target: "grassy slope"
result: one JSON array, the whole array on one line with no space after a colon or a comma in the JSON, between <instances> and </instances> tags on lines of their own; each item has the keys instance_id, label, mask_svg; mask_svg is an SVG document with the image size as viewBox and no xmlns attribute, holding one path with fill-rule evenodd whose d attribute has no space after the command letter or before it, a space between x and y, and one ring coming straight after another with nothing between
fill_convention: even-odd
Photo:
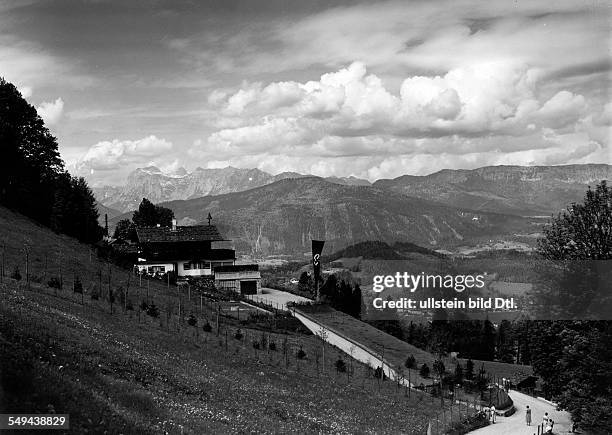
<instances>
[{"instance_id":1,"label":"grassy slope","mask_svg":"<svg viewBox=\"0 0 612 435\"><path fill-rule=\"evenodd\" d=\"M92 301L86 293L83 306L80 297L66 290L57 292L35 282L28 291L25 284L6 279L0 287L0 364L2 384L0 404L5 411L45 412L50 403L57 412L71 413L72 433L101 432L105 429L112 433L181 433L181 425L186 433L269 432L357 432L422 433L435 407L422 394L408 399L389 382L380 386L371 378L365 378L365 368L355 364L352 378L335 373L331 365L341 354L335 350L326 350L327 363L316 362L320 344L315 337L298 335L268 337L277 343L278 352L256 351L249 341L260 338L261 332L242 329L248 337L240 341L230 338L236 327L222 325L220 337L190 328L179 321L175 310L172 318L154 319L117 308L111 316L106 300ZM97 270L108 268L94 257L90 261L87 247L38 226L20 216L0 207L0 238L6 242L7 270L21 261L23 240L31 240L32 274L43 277L47 255L46 277L58 274L59 260L51 251L62 251L63 274L67 279L77 269L87 293L98 283ZM163 285L152 283L151 292L160 306L176 306L176 289L167 291ZM125 271L111 267L113 287L127 284ZM183 302L202 324L205 318L211 319L210 313ZM307 359L299 361L293 355L300 346L306 351ZM289 339L288 359L280 349L283 337ZM226 330L229 336L228 345L224 339Z\"/></svg>"},{"instance_id":2,"label":"grassy slope","mask_svg":"<svg viewBox=\"0 0 612 435\"><path fill-rule=\"evenodd\" d=\"M300 308L329 328L353 340L363 344L380 355L384 354L385 362L394 367L403 367L404 363L409 355L413 355L419 367L425 362L431 369L436 358L433 354L398 339L348 315L328 307L307 307ZM505 377L516 380L520 380L533 373L531 366L527 366L488 361L473 360L476 373L483 363L486 371L492 376L499 378ZM418 377L418 370L412 370L412 378L416 384L422 382L426 384L431 383L431 379L425 379ZM449 358L445 358L444 362L448 370L453 371L455 362ZM459 361L464 367L467 360L459 359Z\"/></svg>"},{"instance_id":3,"label":"grassy slope","mask_svg":"<svg viewBox=\"0 0 612 435\"><path fill-rule=\"evenodd\" d=\"M431 368L435 357L430 353L377 329L346 314L326 306L322 307L312 307L306 306L299 308L316 319L331 330L337 332L350 339L363 344L379 355L384 355L385 362L393 367L403 367L407 357L413 354L419 367L425 362ZM418 384L422 382L426 384L432 381L418 377L418 370L412 370L411 374L413 383Z\"/></svg>"}]
</instances>

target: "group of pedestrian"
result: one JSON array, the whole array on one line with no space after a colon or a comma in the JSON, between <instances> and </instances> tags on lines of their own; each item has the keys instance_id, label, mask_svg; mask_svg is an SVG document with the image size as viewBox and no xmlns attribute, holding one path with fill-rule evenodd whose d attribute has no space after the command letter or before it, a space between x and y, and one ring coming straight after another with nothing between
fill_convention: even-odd
<instances>
[{"instance_id":1,"label":"group of pedestrian","mask_svg":"<svg viewBox=\"0 0 612 435\"><path fill-rule=\"evenodd\" d=\"M542 421L542 425L544 429L544 434L552 434L553 429L554 425L554 420L549 416L547 412L546 412L543 417ZM529 406L526 406L526 412L525 417L527 426L530 426L532 421L532 411Z\"/></svg>"},{"instance_id":2,"label":"group of pedestrian","mask_svg":"<svg viewBox=\"0 0 612 435\"><path fill-rule=\"evenodd\" d=\"M485 411L487 418L491 424L495 423L496 419L496 410L494 405L489 406L491 407L485 408Z\"/></svg>"}]
</instances>

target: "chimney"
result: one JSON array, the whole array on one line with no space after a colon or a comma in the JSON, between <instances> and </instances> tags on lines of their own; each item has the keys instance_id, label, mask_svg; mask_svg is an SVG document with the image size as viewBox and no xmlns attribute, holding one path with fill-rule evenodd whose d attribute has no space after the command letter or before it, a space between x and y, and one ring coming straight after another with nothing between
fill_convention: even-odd
<instances>
[{"instance_id":1,"label":"chimney","mask_svg":"<svg viewBox=\"0 0 612 435\"><path fill-rule=\"evenodd\" d=\"M176 219L173 218L172 221L172 230L175 231L176 231L177 227L177 223Z\"/></svg>"}]
</instances>

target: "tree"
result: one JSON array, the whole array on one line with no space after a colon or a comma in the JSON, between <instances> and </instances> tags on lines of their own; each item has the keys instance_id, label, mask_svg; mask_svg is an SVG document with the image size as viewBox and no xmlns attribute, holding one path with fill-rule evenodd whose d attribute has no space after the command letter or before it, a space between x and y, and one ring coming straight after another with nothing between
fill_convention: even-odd
<instances>
[{"instance_id":1,"label":"tree","mask_svg":"<svg viewBox=\"0 0 612 435\"><path fill-rule=\"evenodd\" d=\"M0 78L0 144L2 144L2 159L0 159L0 202L54 230L78 238L81 242L92 243L98 241L102 236L103 231L98 222L98 214L94 196L83 178L72 177L64 168L64 163L60 157L56 138L52 136L35 110L21 95L13 85Z\"/></svg>"},{"instance_id":2,"label":"tree","mask_svg":"<svg viewBox=\"0 0 612 435\"><path fill-rule=\"evenodd\" d=\"M428 378L430 375L430 369L426 363L424 363L421 367L419 373L422 378Z\"/></svg>"},{"instance_id":3,"label":"tree","mask_svg":"<svg viewBox=\"0 0 612 435\"><path fill-rule=\"evenodd\" d=\"M136 241L136 234L135 225L128 219L123 219L118 222L113 235L114 238L128 241Z\"/></svg>"},{"instance_id":4,"label":"tree","mask_svg":"<svg viewBox=\"0 0 612 435\"><path fill-rule=\"evenodd\" d=\"M445 367L443 363L440 359L438 359L434 361L433 365L433 369L434 371L440 378L444 375L445 371Z\"/></svg>"},{"instance_id":5,"label":"tree","mask_svg":"<svg viewBox=\"0 0 612 435\"><path fill-rule=\"evenodd\" d=\"M496 346L496 356L498 360L503 362L510 363L514 362L515 353L514 348L514 344L512 338L512 326L508 320L503 320L500 324L497 329Z\"/></svg>"},{"instance_id":6,"label":"tree","mask_svg":"<svg viewBox=\"0 0 612 435\"><path fill-rule=\"evenodd\" d=\"M538 252L545 258L553 260L582 260L586 259L601 260L612 260L612 193L604 179L593 191L589 186L583 204L572 203L567 210L553 219L544 229L544 237L538 240Z\"/></svg>"},{"instance_id":7,"label":"tree","mask_svg":"<svg viewBox=\"0 0 612 435\"><path fill-rule=\"evenodd\" d=\"M474 364L472 360L470 358L466 363L465 375L465 379L470 380L472 380L474 376Z\"/></svg>"},{"instance_id":8,"label":"tree","mask_svg":"<svg viewBox=\"0 0 612 435\"><path fill-rule=\"evenodd\" d=\"M455 368L454 377L454 382L457 384L462 384L464 379L464 374L463 367L458 363Z\"/></svg>"},{"instance_id":9,"label":"tree","mask_svg":"<svg viewBox=\"0 0 612 435\"><path fill-rule=\"evenodd\" d=\"M612 343L612 321L600 321L574 320L570 321L547 321L533 322L529 327L528 345L534 371L542 378L545 395L557 401L559 406L568 410L581 429L595 433L612 433ZM585 279L603 263L605 269L598 269L599 279L606 280L605 271L609 271L609 262L612 258L612 193L603 180L594 190L589 188L582 204L572 204L567 211L553 219L544 231L544 238L538 242L538 253L545 259L572 265L580 264ZM605 305L606 300L595 300L598 305Z\"/></svg>"},{"instance_id":10,"label":"tree","mask_svg":"<svg viewBox=\"0 0 612 435\"><path fill-rule=\"evenodd\" d=\"M376 328L402 340L404 336L402 327L397 310L387 307L381 309L373 310L372 314L367 322ZM389 296L386 300L390 300Z\"/></svg>"},{"instance_id":11,"label":"tree","mask_svg":"<svg viewBox=\"0 0 612 435\"><path fill-rule=\"evenodd\" d=\"M349 314L358 319L361 319L362 314L366 314L363 310L363 301L362 292L359 284L355 284L352 292L351 299L351 311Z\"/></svg>"},{"instance_id":12,"label":"tree","mask_svg":"<svg viewBox=\"0 0 612 435\"><path fill-rule=\"evenodd\" d=\"M405 367L409 369L412 369L416 368L416 360L414 356L412 355L411 355L406 359L405 363Z\"/></svg>"},{"instance_id":13,"label":"tree","mask_svg":"<svg viewBox=\"0 0 612 435\"><path fill-rule=\"evenodd\" d=\"M133 223L138 227L154 227L158 225L165 227L170 227L172 224L172 219L174 219L174 215L173 211L167 208L160 206L154 204L144 197L139 206L138 210L135 211L132 218Z\"/></svg>"},{"instance_id":14,"label":"tree","mask_svg":"<svg viewBox=\"0 0 612 435\"><path fill-rule=\"evenodd\" d=\"M495 345L496 333L495 328L491 322L487 318L483 323L481 332L480 349L480 354L478 359L486 360L490 361L494 360L495 354Z\"/></svg>"},{"instance_id":15,"label":"tree","mask_svg":"<svg viewBox=\"0 0 612 435\"><path fill-rule=\"evenodd\" d=\"M312 293L313 291L313 280L309 273L305 270L300 276L298 284L298 289L302 292L308 293Z\"/></svg>"},{"instance_id":16,"label":"tree","mask_svg":"<svg viewBox=\"0 0 612 435\"><path fill-rule=\"evenodd\" d=\"M306 354L301 345L298 351L297 350L296 357L299 359L304 359L306 356Z\"/></svg>"},{"instance_id":17,"label":"tree","mask_svg":"<svg viewBox=\"0 0 612 435\"><path fill-rule=\"evenodd\" d=\"M189 326L196 327L197 325L197 318L192 314L190 314L190 315L187 322Z\"/></svg>"},{"instance_id":18,"label":"tree","mask_svg":"<svg viewBox=\"0 0 612 435\"><path fill-rule=\"evenodd\" d=\"M78 275L76 275L74 280L73 287L73 292L82 294L83 292L83 288L82 283Z\"/></svg>"},{"instance_id":19,"label":"tree","mask_svg":"<svg viewBox=\"0 0 612 435\"><path fill-rule=\"evenodd\" d=\"M0 144L2 144L2 157L0 161L0 202L46 225L49 225L49 210L53 196L55 176L63 171L64 165L59 154L57 141L50 133L34 107L28 104L14 85L0 78Z\"/></svg>"},{"instance_id":20,"label":"tree","mask_svg":"<svg viewBox=\"0 0 612 435\"><path fill-rule=\"evenodd\" d=\"M147 313L150 317L155 318L159 317L159 310L156 305L152 302L151 305L149 305L147 309Z\"/></svg>"},{"instance_id":21,"label":"tree","mask_svg":"<svg viewBox=\"0 0 612 435\"><path fill-rule=\"evenodd\" d=\"M10 277L15 280L20 281L22 278L18 265L17 267L16 265Z\"/></svg>"}]
</instances>

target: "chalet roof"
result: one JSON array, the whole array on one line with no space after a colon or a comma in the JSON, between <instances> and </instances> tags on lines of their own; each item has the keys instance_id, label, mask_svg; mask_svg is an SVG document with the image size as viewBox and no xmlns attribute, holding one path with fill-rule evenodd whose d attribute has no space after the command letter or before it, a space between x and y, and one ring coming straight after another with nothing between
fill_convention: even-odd
<instances>
[{"instance_id":1,"label":"chalet roof","mask_svg":"<svg viewBox=\"0 0 612 435\"><path fill-rule=\"evenodd\" d=\"M178 226L174 229L167 227L141 227L136 229L139 243L173 242L187 242L210 241L221 241L225 240L214 225L199 225L195 226Z\"/></svg>"}]
</instances>

